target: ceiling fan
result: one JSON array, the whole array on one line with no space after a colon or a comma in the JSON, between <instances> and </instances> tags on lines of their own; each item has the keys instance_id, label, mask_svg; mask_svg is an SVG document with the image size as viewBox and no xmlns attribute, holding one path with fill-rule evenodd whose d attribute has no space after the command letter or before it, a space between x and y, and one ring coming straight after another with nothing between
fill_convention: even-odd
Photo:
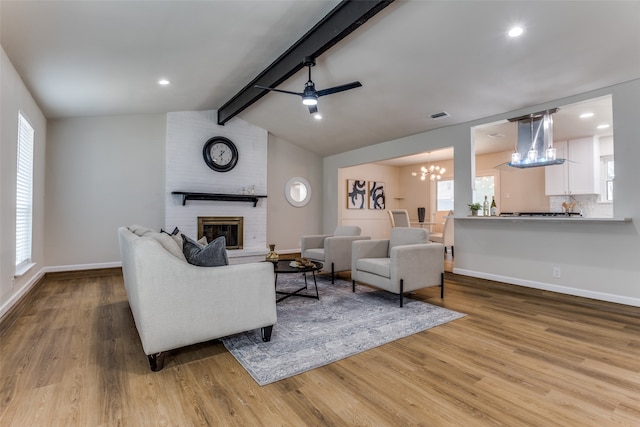
<instances>
[{"instance_id":1,"label":"ceiling fan","mask_svg":"<svg viewBox=\"0 0 640 427\"><path fill-rule=\"evenodd\" d=\"M318 98L327 95L344 91L363 86L359 81L316 91L314 82L311 79L311 67L315 66L315 60L311 57L305 57L303 63L304 66L308 67L308 73L309 77L303 92L296 92L284 90L257 85L254 87L272 91L301 96L303 104L307 106L311 114L314 114L318 112L317 106Z\"/></svg>"}]
</instances>

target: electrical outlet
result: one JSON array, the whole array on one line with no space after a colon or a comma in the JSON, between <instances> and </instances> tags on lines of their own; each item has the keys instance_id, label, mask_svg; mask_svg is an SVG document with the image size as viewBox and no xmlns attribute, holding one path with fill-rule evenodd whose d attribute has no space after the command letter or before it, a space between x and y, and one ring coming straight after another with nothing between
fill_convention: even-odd
<instances>
[{"instance_id":1,"label":"electrical outlet","mask_svg":"<svg viewBox=\"0 0 640 427\"><path fill-rule=\"evenodd\" d=\"M561 276L561 271L560 267L553 267L553 277L556 278L560 278Z\"/></svg>"}]
</instances>

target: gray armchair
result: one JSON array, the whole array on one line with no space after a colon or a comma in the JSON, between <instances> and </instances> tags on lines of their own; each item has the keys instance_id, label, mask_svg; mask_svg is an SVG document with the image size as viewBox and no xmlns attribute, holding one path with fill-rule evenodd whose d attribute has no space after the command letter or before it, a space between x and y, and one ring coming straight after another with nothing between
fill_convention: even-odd
<instances>
[{"instance_id":1,"label":"gray armchair","mask_svg":"<svg viewBox=\"0 0 640 427\"><path fill-rule=\"evenodd\" d=\"M301 255L315 261L319 261L323 263L323 267L322 271L331 273L331 282L334 283L335 273L343 271L347 271L351 269L351 258L352 242L359 240L369 240L370 236L360 236L362 230L357 226L338 226L332 235L312 235L302 236L301 241Z\"/></svg>"},{"instance_id":2,"label":"gray armchair","mask_svg":"<svg viewBox=\"0 0 640 427\"><path fill-rule=\"evenodd\" d=\"M444 245L437 243L428 243L429 232L421 228L397 228L392 228L390 240L382 240L354 241L352 247L352 257L351 274L354 293L356 281L371 285L399 295L401 308L403 305L403 293L433 286L441 286L441 298L444 298Z\"/></svg>"}]
</instances>

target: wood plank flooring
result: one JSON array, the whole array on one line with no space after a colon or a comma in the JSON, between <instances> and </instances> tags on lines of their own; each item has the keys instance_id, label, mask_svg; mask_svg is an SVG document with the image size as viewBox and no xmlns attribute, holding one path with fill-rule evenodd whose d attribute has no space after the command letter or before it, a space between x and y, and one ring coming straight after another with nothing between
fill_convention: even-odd
<instances>
[{"instance_id":1,"label":"wood plank flooring","mask_svg":"<svg viewBox=\"0 0 640 427\"><path fill-rule=\"evenodd\" d=\"M640 309L447 274L445 300L440 300L438 287L418 291L416 298L469 314L463 318L311 371L261 388L217 340L169 352L163 371L150 372L128 305L119 269L96 272L49 275L0 326L0 426L476 426L640 426Z\"/></svg>"}]
</instances>

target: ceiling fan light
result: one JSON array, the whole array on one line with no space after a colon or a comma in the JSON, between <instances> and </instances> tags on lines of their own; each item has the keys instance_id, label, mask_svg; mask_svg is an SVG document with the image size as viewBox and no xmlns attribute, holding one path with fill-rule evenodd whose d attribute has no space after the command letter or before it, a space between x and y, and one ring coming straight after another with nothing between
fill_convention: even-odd
<instances>
[{"instance_id":1,"label":"ceiling fan light","mask_svg":"<svg viewBox=\"0 0 640 427\"><path fill-rule=\"evenodd\" d=\"M313 105L317 105L317 97L311 96L306 96L302 98L302 102L303 104L308 106Z\"/></svg>"}]
</instances>

